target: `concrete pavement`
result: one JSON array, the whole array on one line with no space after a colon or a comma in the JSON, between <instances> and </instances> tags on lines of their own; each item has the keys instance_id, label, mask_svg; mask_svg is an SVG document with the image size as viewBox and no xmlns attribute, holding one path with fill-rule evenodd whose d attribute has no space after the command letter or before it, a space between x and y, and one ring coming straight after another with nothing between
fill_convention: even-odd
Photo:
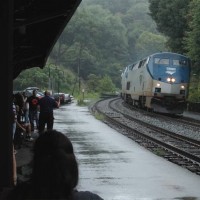
<instances>
[{"instance_id":1,"label":"concrete pavement","mask_svg":"<svg viewBox=\"0 0 200 200\"><path fill-rule=\"evenodd\" d=\"M150 200L161 199L183 199L192 198L196 200L200 198L200 193L199 189L200 181L200 176L194 174L187 170L165 160L153 154L130 139L122 135L109 127L104 123L94 118L90 113L87 107L80 107L73 103L62 106L59 110L55 110L55 121L54 128L66 134L72 141L79 165L80 175L80 179L78 187L79 190L89 190L98 194L106 200L131 200L146 199ZM30 168L27 164L31 162L31 153L30 149L32 144L26 142L26 144L23 148L18 150L17 157L18 172L22 173L18 176L25 179L30 172ZM37 137L37 133L33 136Z\"/></svg>"}]
</instances>

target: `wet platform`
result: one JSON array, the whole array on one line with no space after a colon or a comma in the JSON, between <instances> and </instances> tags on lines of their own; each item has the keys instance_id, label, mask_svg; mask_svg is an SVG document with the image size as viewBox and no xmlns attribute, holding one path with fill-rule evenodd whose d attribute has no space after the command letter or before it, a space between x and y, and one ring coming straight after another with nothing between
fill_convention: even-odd
<instances>
[{"instance_id":1,"label":"wet platform","mask_svg":"<svg viewBox=\"0 0 200 200\"><path fill-rule=\"evenodd\" d=\"M153 154L130 139L112 129L104 123L96 119L92 116L87 107L79 107L74 103L62 106L59 110L55 110L55 123L54 128L66 134L71 140L74 146L75 153L79 164L80 176L78 187L79 190L89 190L98 194L106 200L154 200L161 199L165 200L172 199L200 199L200 192L199 188L200 182L200 176L194 174L187 170L167 161L164 159ZM17 162L19 168L23 168L31 159L31 155L30 150L31 144L27 144L27 146L19 150L17 154ZM184 114L193 116L195 114L188 112ZM37 138L37 133L33 135Z\"/></svg>"}]
</instances>

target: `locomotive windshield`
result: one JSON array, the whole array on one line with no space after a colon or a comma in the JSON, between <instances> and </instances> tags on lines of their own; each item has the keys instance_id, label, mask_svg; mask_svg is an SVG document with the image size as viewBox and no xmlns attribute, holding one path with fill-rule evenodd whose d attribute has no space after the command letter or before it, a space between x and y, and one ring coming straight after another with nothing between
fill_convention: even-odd
<instances>
[{"instance_id":1,"label":"locomotive windshield","mask_svg":"<svg viewBox=\"0 0 200 200\"><path fill-rule=\"evenodd\" d=\"M187 66L188 65L187 60L173 60L173 65L178 66Z\"/></svg>"},{"instance_id":2,"label":"locomotive windshield","mask_svg":"<svg viewBox=\"0 0 200 200\"><path fill-rule=\"evenodd\" d=\"M170 59L166 58L154 58L154 64L156 64L169 65L170 63ZM177 66L187 66L188 64L187 60L176 59L172 59L172 65Z\"/></svg>"},{"instance_id":3,"label":"locomotive windshield","mask_svg":"<svg viewBox=\"0 0 200 200\"><path fill-rule=\"evenodd\" d=\"M155 64L158 64L169 65L169 59L163 58L155 58L154 61Z\"/></svg>"}]
</instances>

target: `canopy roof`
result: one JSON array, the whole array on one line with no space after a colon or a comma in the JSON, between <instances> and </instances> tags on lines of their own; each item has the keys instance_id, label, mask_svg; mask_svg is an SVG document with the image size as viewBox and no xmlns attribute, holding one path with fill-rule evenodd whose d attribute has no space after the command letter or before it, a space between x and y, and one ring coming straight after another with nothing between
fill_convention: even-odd
<instances>
[{"instance_id":1,"label":"canopy roof","mask_svg":"<svg viewBox=\"0 0 200 200\"><path fill-rule=\"evenodd\" d=\"M35 67L43 68L52 49L60 35L73 15L82 0L15 0L14 5L14 41L13 64L13 79L15 79L23 70Z\"/></svg>"}]
</instances>

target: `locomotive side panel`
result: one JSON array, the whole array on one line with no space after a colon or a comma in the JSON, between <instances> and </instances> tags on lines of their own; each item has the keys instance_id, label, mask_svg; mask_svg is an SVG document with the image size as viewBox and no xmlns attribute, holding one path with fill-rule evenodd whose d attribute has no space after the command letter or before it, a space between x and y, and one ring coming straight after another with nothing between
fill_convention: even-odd
<instances>
[{"instance_id":1,"label":"locomotive side panel","mask_svg":"<svg viewBox=\"0 0 200 200\"><path fill-rule=\"evenodd\" d=\"M152 93L152 87L151 89L152 83L152 79L148 72L146 67L147 65L147 59L145 59L136 64L135 67L133 69L134 74L133 75L131 78L132 82L132 86L131 95L134 100L139 100L140 97L143 96L151 95Z\"/></svg>"},{"instance_id":2,"label":"locomotive side panel","mask_svg":"<svg viewBox=\"0 0 200 200\"><path fill-rule=\"evenodd\" d=\"M143 107L146 107L147 109L151 109L151 100L153 96L153 86L154 82L150 74L148 69L149 65L149 59L148 57L148 62L147 62L145 67L144 70L144 90L143 97L144 95L143 99L145 96L145 102L143 102Z\"/></svg>"}]
</instances>

